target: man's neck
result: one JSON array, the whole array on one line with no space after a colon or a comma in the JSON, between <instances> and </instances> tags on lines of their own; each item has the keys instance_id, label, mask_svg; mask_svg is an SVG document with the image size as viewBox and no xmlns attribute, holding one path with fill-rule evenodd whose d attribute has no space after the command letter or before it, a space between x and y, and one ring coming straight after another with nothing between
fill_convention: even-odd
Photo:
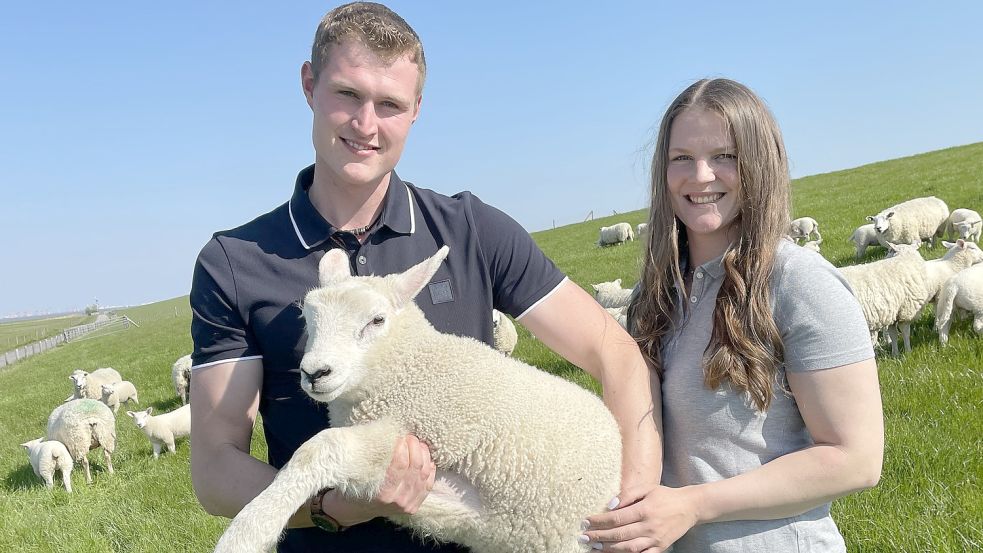
<instances>
[{"instance_id":1,"label":"man's neck","mask_svg":"<svg viewBox=\"0 0 983 553\"><path fill-rule=\"evenodd\" d=\"M384 176L378 183L357 185L335 182L323 173L318 173L316 166L314 177L309 193L311 202L320 215L337 229L351 229L370 225L379 215L391 178L391 172Z\"/></svg>"}]
</instances>

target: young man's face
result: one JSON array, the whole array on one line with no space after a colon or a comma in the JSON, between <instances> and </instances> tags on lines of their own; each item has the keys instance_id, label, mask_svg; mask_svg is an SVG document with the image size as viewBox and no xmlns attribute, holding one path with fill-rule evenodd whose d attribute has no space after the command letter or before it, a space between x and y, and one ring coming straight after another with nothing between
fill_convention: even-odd
<instances>
[{"instance_id":1,"label":"young man's face","mask_svg":"<svg viewBox=\"0 0 983 553\"><path fill-rule=\"evenodd\" d=\"M373 53L357 41L349 40L333 46L315 85L309 61L302 69L302 82L307 100L313 112L313 142L316 152L315 179L339 186L376 185L392 171L401 156L411 125L418 116L421 98L418 91L419 67L406 55L387 66Z\"/></svg>"}]
</instances>

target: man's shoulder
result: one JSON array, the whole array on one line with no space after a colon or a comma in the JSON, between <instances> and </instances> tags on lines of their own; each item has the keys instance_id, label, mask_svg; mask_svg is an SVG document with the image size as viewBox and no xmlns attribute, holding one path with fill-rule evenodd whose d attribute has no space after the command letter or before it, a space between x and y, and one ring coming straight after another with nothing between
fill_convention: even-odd
<instances>
[{"instance_id":1,"label":"man's shoulder","mask_svg":"<svg viewBox=\"0 0 983 553\"><path fill-rule=\"evenodd\" d=\"M297 240L291 227L288 211L288 204L284 203L270 211L261 215L239 226L214 232L210 240L203 246L200 256L205 257L215 255L227 256L231 259L241 254L250 255L258 249L264 251L277 251Z\"/></svg>"},{"instance_id":2,"label":"man's shoulder","mask_svg":"<svg viewBox=\"0 0 983 553\"><path fill-rule=\"evenodd\" d=\"M236 227L218 231L213 234L214 238L225 237L242 240L254 240L271 232L282 230L286 221L289 227L288 203L283 203L272 210Z\"/></svg>"}]
</instances>

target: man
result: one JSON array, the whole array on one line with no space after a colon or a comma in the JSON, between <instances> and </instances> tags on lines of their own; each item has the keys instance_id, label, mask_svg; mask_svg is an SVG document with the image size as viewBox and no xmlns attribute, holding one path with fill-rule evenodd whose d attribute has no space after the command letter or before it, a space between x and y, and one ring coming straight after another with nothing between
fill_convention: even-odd
<instances>
[{"instance_id":1,"label":"man","mask_svg":"<svg viewBox=\"0 0 983 553\"><path fill-rule=\"evenodd\" d=\"M397 15L379 4L354 3L331 10L318 27L310 61L301 68L303 90L313 114L314 165L300 172L290 201L240 228L217 233L199 254L190 300L193 308L192 477L196 493L208 513L231 517L268 485L300 444L329 425L329 412L305 396L299 386L299 364L306 340L298 302L317 282L317 265L326 250L343 247L351 259L353 273L380 275L403 271L448 244L450 277L429 284L416 300L436 329L492 342L492 307L513 315L550 347L600 380L625 438L624 485L658 484L661 454L648 371L636 345L584 291L564 277L515 221L466 192L449 197L403 182L394 171L412 124L419 117L426 62L418 35ZM414 512L433 485L434 469L427 447L411 435L394 445L394 457L379 495L368 500L349 498L334 490L323 490L295 514L278 551L413 552L461 551L457 546L424 543L379 516ZM250 438L257 411L261 412L269 453L269 465L249 456Z\"/></svg>"}]
</instances>

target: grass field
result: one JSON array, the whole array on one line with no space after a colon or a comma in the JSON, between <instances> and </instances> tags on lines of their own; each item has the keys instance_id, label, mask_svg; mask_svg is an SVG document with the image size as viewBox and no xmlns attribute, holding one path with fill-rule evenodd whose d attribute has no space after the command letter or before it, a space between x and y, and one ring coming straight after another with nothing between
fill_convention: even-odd
<instances>
[{"instance_id":1,"label":"grass field","mask_svg":"<svg viewBox=\"0 0 983 553\"><path fill-rule=\"evenodd\" d=\"M82 314L75 314L49 318L0 323L0 352L10 351L23 345L38 341L57 334L67 328L89 322L93 318Z\"/></svg>"},{"instance_id":2,"label":"grass field","mask_svg":"<svg viewBox=\"0 0 983 553\"><path fill-rule=\"evenodd\" d=\"M121 411L117 424L118 443L113 476L105 472L100 458L92 454L95 485L87 486L80 468L73 475L75 493L69 496L62 487L47 491L32 471L20 443L43 435L48 414L72 389L67 375L75 368L114 367L138 386L142 407L169 410L179 405L170 381L170 363L190 350L190 311L185 297L123 311L141 327L57 348L0 371L0 539L0 551L68 551L87 552L209 551L227 523L201 511L190 488L188 441L179 442L177 454L153 461L149 441ZM983 417L983 339L974 335L965 320L954 326L949 348L939 348L929 312L913 328L913 353L897 360L883 355L878 359L885 410L887 449L882 481L877 488L834 502L834 513L851 551L963 552L983 550ZM852 263L853 246L845 240L864 217L905 198L933 194L947 201L951 209L968 206L983 211L983 143L798 180L794 183L796 215L812 215L822 226L824 255L837 265ZM574 281L586 288L593 283L620 277L628 287L637 281L641 242L601 249L594 246L598 226L622 220L635 224L645 219L641 211L533 234L538 243ZM596 390L596 385L577 369L544 348L521 328L516 356ZM254 455L265 460L265 443L260 433L254 433ZM939 257L943 249L928 250L926 257ZM883 254L871 250L871 260Z\"/></svg>"}]
</instances>

